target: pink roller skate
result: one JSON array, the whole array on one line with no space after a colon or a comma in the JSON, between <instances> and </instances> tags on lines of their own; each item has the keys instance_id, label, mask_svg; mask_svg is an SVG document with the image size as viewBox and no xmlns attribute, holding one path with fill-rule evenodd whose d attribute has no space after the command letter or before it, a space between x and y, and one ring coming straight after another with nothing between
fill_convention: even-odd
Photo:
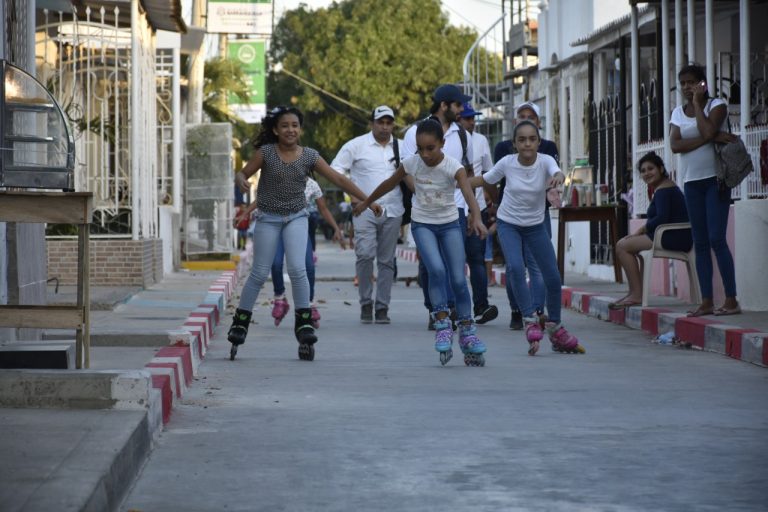
<instances>
[{"instance_id":1,"label":"pink roller skate","mask_svg":"<svg viewBox=\"0 0 768 512\"><path fill-rule=\"evenodd\" d=\"M316 329L318 329L320 325L318 321L322 318L316 306L315 305L311 305L311 314L312 326Z\"/></svg>"},{"instance_id":2,"label":"pink roller skate","mask_svg":"<svg viewBox=\"0 0 768 512\"><path fill-rule=\"evenodd\" d=\"M287 301L285 297L275 298L273 302L272 316L274 319L275 326L279 326L282 320L283 320L290 310L290 306Z\"/></svg>"},{"instance_id":3,"label":"pink roller skate","mask_svg":"<svg viewBox=\"0 0 768 512\"><path fill-rule=\"evenodd\" d=\"M529 343L528 355L533 356L538 352L541 339L543 339L544 335L539 319L530 317L525 317L524 321L526 338Z\"/></svg>"},{"instance_id":4,"label":"pink roller skate","mask_svg":"<svg viewBox=\"0 0 768 512\"><path fill-rule=\"evenodd\" d=\"M561 324L556 324L552 322L548 322L546 325L546 329L549 335L553 351L562 353L579 354L583 354L586 352L584 347L580 345L578 339L567 331Z\"/></svg>"}]
</instances>

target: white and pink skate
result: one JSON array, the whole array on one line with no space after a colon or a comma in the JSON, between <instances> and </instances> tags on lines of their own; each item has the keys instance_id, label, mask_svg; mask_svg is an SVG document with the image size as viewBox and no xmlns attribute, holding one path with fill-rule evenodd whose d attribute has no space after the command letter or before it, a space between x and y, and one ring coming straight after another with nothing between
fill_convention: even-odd
<instances>
[{"instance_id":1,"label":"white and pink skate","mask_svg":"<svg viewBox=\"0 0 768 512\"><path fill-rule=\"evenodd\" d=\"M584 354L586 351L584 347L579 344L579 340L573 335L568 332L562 325L550 322L545 325L552 345L552 350L556 352L574 354Z\"/></svg>"},{"instance_id":2,"label":"white and pink skate","mask_svg":"<svg viewBox=\"0 0 768 512\"><path fill-rule=\"evenodd\" d=\"M529 344L528 355L533 356L539 351L540 343L544 336L543 330L540 321L534 318L525 318L524 321L526 338Z\"/></svg>"},{"instance_id":3,"label":"white and pink skate","mask_svg":"<svg viewBox=\"0 0 768 512\"><path fill-rule=\"evenodd\" d=\"M318 321L322 318L316 306L312 305L310 309L311 309L311 314L312 326L316 329L318 329L320 325Z\"/></svg>"},{"instance_id":4,"label":"white and pink skate","mask_svg":"<svg viewBox=\"0 0 768 512\"><path fill-rule=\"evenodd\" d=\"M281 322L287 315L290 310L290 306L287 301L284 297L280 298L275 298L273 302L272 315L274 322L275 326L279 326Z\"/></svg>"}]
</instances>

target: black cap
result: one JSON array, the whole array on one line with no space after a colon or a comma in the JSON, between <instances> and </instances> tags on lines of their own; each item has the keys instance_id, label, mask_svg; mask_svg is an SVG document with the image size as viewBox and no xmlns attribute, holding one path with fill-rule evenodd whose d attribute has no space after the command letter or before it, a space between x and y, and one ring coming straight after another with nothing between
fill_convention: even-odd
<instances>
[{"instance_id":1,"label":"black cap","mask_svg":"<svg viewBox=\"0 0 768 512\"><path fill-rule=\"evenodd\" d=\"M457 86L450 84L443 84L436 89L433 94L433 102L438 103L447 102L451 103L455 102L464 103L470 101L473 97L463 94Z\"/></svg>"}]
</instances>

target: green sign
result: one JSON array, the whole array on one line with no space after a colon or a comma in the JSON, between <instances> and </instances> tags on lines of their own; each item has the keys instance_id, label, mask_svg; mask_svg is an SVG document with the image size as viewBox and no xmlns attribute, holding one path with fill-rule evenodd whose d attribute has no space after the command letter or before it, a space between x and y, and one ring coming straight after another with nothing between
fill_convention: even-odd
<instances>
[{"instance_id":1,"label":"green sign","mask_svg":"<svg viewBox=\"0 0 768 512\"><path fill-rule=\"evenodd\" d=\"M241 63L241 67L245 75L249 91L249 102L244 102L237 96L232 94L228 95L228 102L234 113L249 123L259 123L266 112L266 41L240 40L228 41L227 52L227 57Z\"/></svg>"}]
</instances>

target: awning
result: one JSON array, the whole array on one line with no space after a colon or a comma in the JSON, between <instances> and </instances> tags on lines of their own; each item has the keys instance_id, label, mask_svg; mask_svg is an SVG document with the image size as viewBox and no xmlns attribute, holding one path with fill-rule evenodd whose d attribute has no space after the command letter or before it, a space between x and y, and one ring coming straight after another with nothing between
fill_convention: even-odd
<instances>
[{"instance_id":1,"label":"awning","mask_svg":"<svg viewBox=\"0 0 768 512\"><path fill-rule=\"evenodd\" d=\"M607 45L625 35L630 34L630 26L631 14L627 14L599 28L587 35L570 43L571 47L586 45L590 45L590 50L599 48ZM656 9L648 5L638 8L638 25L641 26L656 19Z\"/></svg>"},{"instance_id":2,"label":"awning","mask_svg":"<svg viewBox=\"0 0 768 512\"><path fill-rule=\"evenodd\" d=\"M185 33L187 30L187 26L182 16L181 0L139 0L141 9L146 13L150 26L155 30L162 30ZM115 20L114 11L116 6L119 10L118 24L123 27L130 27L131 9L131 0L71 0L77 9L79 18L83 19L86 8L91 7L91 21L101 21L100 11L103 6L105 10L104 22L108 24L114 24Z\"/></svg>"}]
</instances>

